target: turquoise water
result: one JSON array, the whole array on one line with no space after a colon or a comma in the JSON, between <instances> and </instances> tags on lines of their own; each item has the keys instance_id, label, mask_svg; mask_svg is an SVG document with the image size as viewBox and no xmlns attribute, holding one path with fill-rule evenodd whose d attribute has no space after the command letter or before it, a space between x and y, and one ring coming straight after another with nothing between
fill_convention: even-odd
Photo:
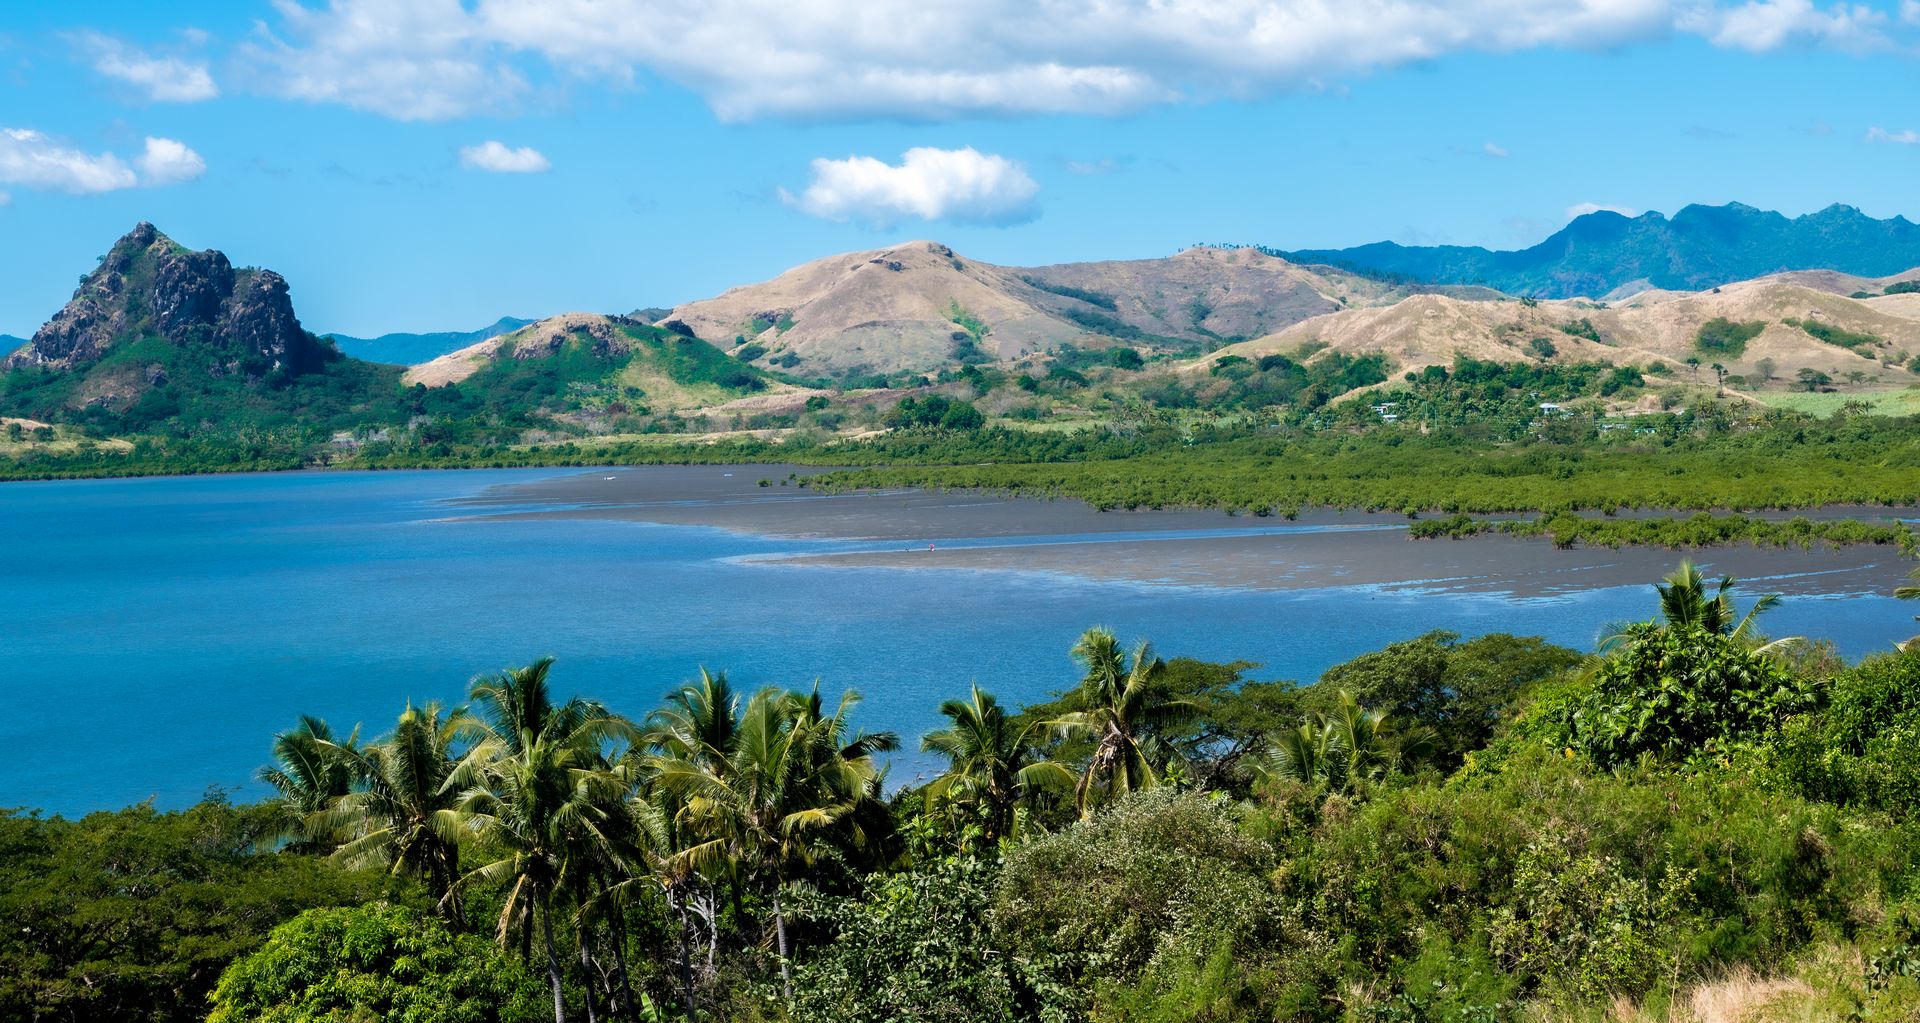
<instances>
[{"instance_id":1,"label":"turquoise water","mask_svg":"<svg viewBox=\"0 0 1920 1023\"><path fill-rule=\"evenodd\" d=\"M470 511L443 503L497 484L546 478L550 469L450 473L296 474L5 484L0 497L0 805L71 814L151 799L165 808L188 804L216 785L253 798L272 735L304 712L380 732L408 701L459 701L472 674L555 654L557 684L640 715L701 665L730 671L744 687L821 685L864 693L860 724L899 731L910 746L937 721L936 704L976 679L1016 705L1070 685L1076 676L1066 651L1086 626L1104 622L1126 638L1151 637L1163 654L1261 661L1261 678L1311 678L1329 664L1431 628L1535 634L1585 648L1603 623L1650 613L1650 590L1638 586L1535 599L1348 588L1276 592L1080 581L1036 574L758 565L744 556L860 548L860 544L742 536L713 529L573 519L448 521ZM1794 599L1767 621L1771 632L1830 637L1855 656L1912 633L1911 608L1870 596ZM893 777L909 780L927 766L914 755L897 758Z\"/></svg>"}]
</instances>

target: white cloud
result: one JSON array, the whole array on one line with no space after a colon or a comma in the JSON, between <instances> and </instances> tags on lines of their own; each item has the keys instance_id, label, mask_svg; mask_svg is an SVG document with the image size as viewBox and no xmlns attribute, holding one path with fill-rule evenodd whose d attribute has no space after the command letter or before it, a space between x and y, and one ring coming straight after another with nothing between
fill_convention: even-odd
<instances>
[{"instance_id":1,"label":"white cloud","mask_svg":"<svg viewBox=\"0 0 1920 1023\"><path fill-rule=\"evenodd\" d=\"M1902 0L1900 8L1900 18L1904 23L1912 25L1920 25L1920 0Z\"/></svg>"},{"instance_id":2,"label":"white cloud","mask_svg":"<svg viewBox=\"0 0 1920 1023\"><path fill-rule=\"evenodd\" d=\"M99 193L132 187L139 182L134 172L121 158L109 153L92 155L58 142L43 133L28 129L0 128L0 184L78 194Z\"/></svg>"},{"instance_id":3,"label":"white cloud","mask_svg":"<svg viewBox=\"0 0 1920 1023\"><path fill-rule=\"evenodd\" d=\"M1883 45L1886 41L1881 31L1887 20L1886 14L1865 5L1840 2L1821 10L1810 0L1754 0L1729 9L1714 8L1683 15L1682 26L1706 36L1715 46L1743 49L1760 54L1793 43L1817 43L1847 50L1864 50Z\"/></svg>"},{"instance_id":4,"label":"white cloud","mask_svg":"<svg viewBox=\"0 0 1920 1023\"><path fill-rule=\"evenodd\" d=\"M541 153L530 147L510 148L497 140L489 140L479 145L464 147L459 152L461 163L464 167L498 173L542 173L551 169L550 161Z\"/></svg>"},{"instance_id":5,"label":"white cloud","mask_svg":"<svg viewBox=\"0 0 1920 1023\"><path fill-rule=\"evenodd\" d=\"M1566 207L1565 216L1570 220L1596 212L1607 211L1630 217L1638 216L1639 211L1629 207L1589 202L1582 202Z\"/></svg>"},{"instance_id":6,"label":"white cloud","mask_svg":"<svg viewBox=\"0 0 1920 1023\"><path fill-rule=\"evenodd\" d=\"M897 165L866 156L812 160L812 182L797 196L782 189L780 195L785 202L809 214L835 220L863 220L884 227L905 219L982 224L1007 224L1031 219L1036 213L1034 202L1039 186L1020 164L997 155L983 154L970 147L955 150L921 147L908 150Z\"/></svg>"},{"instance_id":7,"label":"white cloud","mask_svg":"<svg viewBox=\"0 0 1920 1023\"><path fill-rule=\"evenodd\" d=\"M84 33L78 37L81 48L88 56L95 72L136 87L149 101L187 103L211 99L219 96L219 90L205 62L196 62L173 56L153 56L114 38L96 33Z\"/></svg>"},{"instance_id":8,"label":"white cloud","mask_svg":"<svg viewBox=\"0 0 1920 1023\"><path fill-rule=\"evenodd\" d=\"M1490 157L1498 159L1507 159L1510 155L1509 151L1502 147L1491 142L1486 142L1483 146L1483 150L1484 154Z\"/></svg>"},{"instance_id":9,"label":"white cloud","mask_svg":"<svg viewBox=\"0 0 1920 1023\"><path fill-rule=\"evenodd\" d=\"M179 141L148 136L145 140L145 150L136 160L144 184L154 186L174 184L196 179L206 172L206 163L198 153Z\"/></svg>"},{"instance_id":10,"label":"white cloud","mask_svg":"<svg viewBox=\"0 0 1920 1023\"><path fill-rule=\"evenodd\" d=\"M535 92L526 75L538 61L562 81L593 77L628 84L641 69L695 90L725 120L879 116L931 119L987 114L1122 113L1158 104L1261 95L1283 90L1339 88L1336 79L1464 52L1500 53L1543 48L1603 49L1679 33L1701 35L1717 45L1761 52L1797 42L1856 50L1882 45L1889 15L1859 3L1804 0L1055 0L889 0L363 0L272 0L280 17L242 50L263 88L280 95L349 106L407 120L444 119L509 108Z\"/></svg>"},{"instance_id":11,"label":"white cloud","mask_svg":"<svg viewBox=\"0 0 1920 1023\"><path fill-rule=\"evenodd\" d=\"M1866 132L1865 141L1906 145L1920 145L1920 131L1911 129L1892 131L1879 127L1872 127Z\"/></svg>"},{"instance_id":12,"label":"white cloud","mask_svg":"<svg viewBox=\"0 0 1920 1023\"><path fill-rule=\"evenodd\" d=\"M0 192L0 207L5 207L11 204L11 194L4 192Z\"/></svg>"},{"instance_id":13,"label":"white cloud","mask_svg":"<svg viewBox=\"0 0 1920 1023\"><path fill-rule=\"evenodd\" d=\"M238 52L256 87L284 98L340 104L405 121L434 121L506 109L528 89L524 78L505 61L504 48L477 32L477 22L459 0L330 0L325 8L308 8L293 0L272 0L285 32L297 41L288 43L263 23L257 26L256 39L241 46Z\"/></svg>"}]
</instances>

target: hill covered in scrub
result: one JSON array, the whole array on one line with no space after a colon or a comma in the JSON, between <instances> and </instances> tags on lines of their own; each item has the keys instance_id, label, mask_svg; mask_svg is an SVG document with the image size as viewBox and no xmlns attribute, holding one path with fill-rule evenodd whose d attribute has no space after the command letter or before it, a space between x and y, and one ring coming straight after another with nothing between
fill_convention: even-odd
<instances>
[{"instance_id":1,"label":"hill covered in scrub","mask_svg":"<svg viewBox=\"0 0 1920 1023\"><path fill-rule=\"evenodd\" d=\"M1687 205L1671 218L1654 211L1630 217L1607 209L1583 214L1536 246L1502 252L1471 246L1405 246L1386 241L1345 249L1296 250L1280 254L1295 262L1332 264L1359 272L1440 284L1482 285L1512 294L1545 298L1606 297L1618 291L1645 288L1699 290L1784 271L1825 270L1866 277L1884 277L1920 266L1920 226L1899 215L1882 221L1840 203L1795 219L1735 202L1720 206Z\"/></svg>"},{"instance_id":2,"label":"hill covered in scrub","mask_svg":"<svg viewBox=\"0 0 1920 1023\"><path fill-rule=\"evenodd\" d=\"M1016 267L996 266L961 256L939 242L915 241L884 249L838 255L801 265L765 282L737 287L714 298L683 304L661 319L686 323L700 336L748 360L803 376L850 380L938 370L945 366L1013 360L1092 340L1140 345L1150 350L1188 351L1257 336L1353 303L1374 304L1402 297L1411 291L1327 267L1303 267L1251 250L1190 249L1166 258Z\"/></svg>"}]
</instances>

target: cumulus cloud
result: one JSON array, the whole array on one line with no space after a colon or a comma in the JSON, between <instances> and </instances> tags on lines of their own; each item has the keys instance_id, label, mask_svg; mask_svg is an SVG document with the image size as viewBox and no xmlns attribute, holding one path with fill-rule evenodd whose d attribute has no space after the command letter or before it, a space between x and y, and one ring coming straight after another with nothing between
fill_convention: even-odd
<instances>
[{"instance_id":1,"label":"cumulus cloud","mask_svg":"<svg viewBox=\"0 0 1920 1023\"><path fill-rule=\"evenodd\" d=\"M117 39L96 33L84 33L77 37L80 46L96 72L136 88L150 101L187 103L208 100L219 96L219 90L205 62L190 61L177 56L153 56Z\"/></svg>"},{"instance_id":2,"label":"cumulus cloud","mask_svg":"<svg viewBox=\"0 0 1920 1023\"><path fill-rule=\"evenodd\" d=\"M1737 7L1694 12L1684 16L1682 24L1706 36L1713 45L1762 53L1793 43L1823 44L1846 50L1870 49L1886 43L1882 30L1888 20L1884 13L1864 5L1841 2L1822 9L1809 0L1752 0Z\"/></svg>"},{"instance_id":3,"label":"cumulus cloud","mask_svg":"<svg viewBox=\"0 0 1920 1023\"><path fill-rule=\"evenodd\" d=\"M1034 202L1039 186L1019 163L968 147L955 150L921 147L908 150L897 165L866 156L812 160L812 182L798 196L781 189L781 200L807 213L832 220L862 220L883 227L908 219L994 225L1009 224L1031 219L1037 213Z\"/></svg>"},{"instance_id":4,"label":"cumulus cloud","mask_svg":"<svg viewBox=\"0 0 1920 1023\"><path fill-rule=\"evenodd\" d=\"M28 129L0 128L0 184L75 194L94 194L132 187L139 182L135 173L122 159L110 153L90 154L59 142L41 132Z\"/></svg>"},{"instance_id":5,"label":"cumulus cloud","mask_svg":"<svg viewBox=\"0 0 1920 1023\"><path fill-rule=\"evenodd\" d=\"M1911 129L1892 131L1876 126L1869 129L1866 133L1866 141L1871 142L1907 145L1920 145L1920 132Z\"/></svg>"},{"instance_id":6,"label":"cumulus cloud","mask_svg":"<svg viewBox=\"0 0 1920 1023\"><path fill-rule=\"evenodd\" d=\"M149 136L145 140L145 150L135 161L139 168L143 183L156 186L180 183L198 178L206 172L206 163L198 153L179 141Z\"/></svg>"},{"instance_id":7,"label":"cumulus cloud","mask_svg":"<svg viewBox=\"0 0 1920 1023\"><path fill-rule=\"evenodd\" d=\"M869 0L466 0L274 0L280 17L242 52L265 87L284 96L339 103L401 119L437 120L509 107L533 92L527 75L539 61L565 80L591 76L627 83L642 69L697 91L723 119L884 116L929 119L986 114L1121 113L1159 104L1327 87L1327 80L1465 52L1508 52L1550 47L1602 49L1678 33L1698 34L1721 46L1762 52L1795 42L1859 49L1878 44L1889 17L1863 4L1806 0L1365 0L1057 0L928 0L874 4Z\"/></svg>"},{"instance_id":8,"label":"cumulus cloud","mask_svg":"<svg viewBox=\"0 0 1920 1023\"><path fill-rule=\"evenodd\" d=\"M1629 217L1637 216L1639 211L1629 207L1589 202L1582 202L1566 207L1565 214L1569 220L1597 212L1606 211Z\"/></svg>"},{"instance_id":9,"label":"cumulus cloud","mask_svg":"<svg viewBox=\"0 0 1920 1023\"><path fill-rule=\"evenodd\" d=\"M1920 25L1920 0L1902 0L1900 11L1901 20L1906 24L1915 25Z\"/></svg>"},{"instance_id":10,"label":"cumulus cloud","mask_svg":"<svg viewBox=\"0 0 1920 1023\"><path fill-rule=\"evenodd\" d=\"M1483 152L1486 156L1497 159L1507 159L1510 155L1509 151L1502 147L1491 142L1486 142L1483 146Z\"/></svg>"},{"instance_id":11,"label":"cumulus cloud","mask_svg":"<svg viewBox=\"0 0 1920 1023\"><path fill-rule=\"evenodd\" d=\"M464 167L496 173L541 173L552 169L549 160L536 149L529 147L511 148L496 140L489 140L479 145L464 147L459 152L461 163Z\"/></svg>"}]
</instances>

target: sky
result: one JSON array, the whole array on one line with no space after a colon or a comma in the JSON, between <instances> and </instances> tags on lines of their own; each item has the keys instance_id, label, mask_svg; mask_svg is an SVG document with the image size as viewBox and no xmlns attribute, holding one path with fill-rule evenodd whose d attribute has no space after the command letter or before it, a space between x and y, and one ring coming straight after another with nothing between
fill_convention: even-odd
<instances>
[{"instance_id":1,"label":"sky","mask_svg":"<svg viewBox=\"0 0 1920 1023\"><path fill-rule=\"evenodd\" d=\"M673 306L831 254L932 237L977 260L1014 265L1167 255L1200 241L1321 249L1384 240L1525 247L1592 207L1637 212L1735 200L1796 216L1841 201L1879 217L1920 214L1920 0L1828 4L1808 0L361 0L9 0L0 16L0 332L27 336L70 297L76 278L137 221L150 220L181 243L282 272L306 327L351 334L474 329L499 317Z\"/></svg>"}]
</instances>

